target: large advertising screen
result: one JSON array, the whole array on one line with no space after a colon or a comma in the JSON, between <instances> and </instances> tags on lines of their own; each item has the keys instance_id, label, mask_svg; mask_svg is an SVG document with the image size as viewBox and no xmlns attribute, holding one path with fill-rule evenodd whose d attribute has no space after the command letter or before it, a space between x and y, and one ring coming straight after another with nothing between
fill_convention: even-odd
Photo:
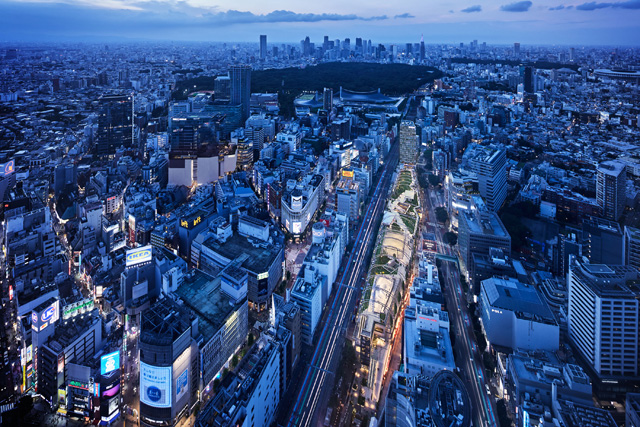
<instances>
[{"instance_id":1,"label":"large advertising screen","mask_svg":"<svg viewBox=\"0 0 640 427\"><path fill-rule=\"evenodd\" d=\"M146 246L140 247L130 250L126 251L126 267L128 267L142 263L146 262L150 262L152 259L152 248L151 244Z\"/></svg>"},{"instance_id":2,"label":"large advertising screen","mask_svg":"<svg viewBox=\"0 0 640 427\"><path fill-rule=\"evenodd\" d=\"M188 368L184 370L184 371L176 380L176 401L179 401L183 395L185 395L188 390Z\"/></svg>"},{"instance_id":3,"label":"large advertising screen","mask_svg":"<svg viewBox=\"0 0 640 427\"><path fill-rule=\"evenodd\" d=\"M15 169L15 160L11 160L6 163L0 164L0 176L4 177L13 173Z\"/></svg>"},{"instance_id":4,"label":"large advertising screen","mask_svg":"<svg viewBox=\"0 0 640 427\"><path fill-rule=\"evenodd\" d=\"M101 356L101 374L104 375L109 373L119 368L120 364L120 354L119 350L105 355Z\"/></svg>"},{"instance_id":5,"label":"large advertising screen","mask_svg":"<svg viewBox=\"0 0 640 427\"><path fill-rule=\"evenodd\" d=\"M149 365L140 361L140 401L150 406L161 408L171 406L172 367L157 367Z\"/></svg>"}]
</instances>

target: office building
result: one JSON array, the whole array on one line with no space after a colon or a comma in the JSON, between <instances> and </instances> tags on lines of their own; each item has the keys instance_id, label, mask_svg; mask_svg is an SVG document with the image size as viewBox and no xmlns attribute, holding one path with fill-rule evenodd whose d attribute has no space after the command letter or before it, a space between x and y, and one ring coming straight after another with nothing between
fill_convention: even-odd
<instances>
[{"instance_id":1,"label":"office building","mask_svg":"<svg viewBox=\"0 0 640 427\"><path fill-rule=\"evenodd\" d=\"M248 331L247 272L234 264L230 264L215 277L197 269L193 269L184 275L184 281L174 293L180 300L197 318L198 330L199 335L195 337L198 344L199 373L192 374L199 377L197 383L200 391L210 386L214 379L247 339Z\"/></svg>"},{"instance_id":2,"label":"office building","mask_svg":"<svg viewBox=\"0 0 640 427\"><path fill-rule=\"evenodd\" d=\"M627 393L626 397L625 408L625 427L640 427L640 393Z\"/></svg>"},{"instance_id":3,"label":"office building","mask_svg":"<svg viewBox=\"0 0 640 427\"><path fill-rule=\"evenodd\" d=\"M496 212L500 209L507 195L506 151L503 147L495 145L483 146L476 144L471 144L465 151L463 157L463 164L469 171L473 172L477 175L479 192L485 200L487 208L491 211Z\"/></svg>"},{"instance_id":4,"label":"office building","mask_svg":"<svg viewBox=\"0 0 640 427\"><path fill-rule=\"evenodd\" d=\"M521 65L519 70L520 72L520 78L524 87L524 91L527 95L534 92L534 75L532 66L525 65Z\"/></svg>"},{"instance_id":5,"label":"office building","mask_svg":"<svg viewBox=\"0 0 640 427\"><path fill-rule=\"evenodd\" d=\"M625 237L618 223L601 218L595 217L591 217L583 220L582 227L582 255L588 257L590 264L598 264L621 265L625 264Z\"/></svg>"},{"instance_id":6,"label":"office building","mask_svg":"<svg viewBox=\"0 0 640 427\"><path fill-rule=\"evenodd\" d=\"M188 309L169 298L162 298L142 313L139 341L139 369L140 426L176 425L183 417L187 417L197 398L198 386L198 353L196 341L193 336L197 333L198 323L195 317Z\"/></svg>"},{"instance_id":7,"label":"office building","mask_svg":"<svg viewBox=\"0 0 640 427\"><path fill-rule=\"evenodd\" d=\"M280 364L282 355L280 346L276 343L266 340L256 344L254 351L246 356L238 366L235 373L231 373L213 399L207 403L196 419L195 426L200 427L267 427L271 425L283 392L278 380L281 375Z\"/></svg>"},{"instance_id":8,"label":"office building","mask_svg":"<svg viewBox=\"0 0 640 427\"><path fill-rule=\"evenodd\" d=\"M282 233L274 228L270 228L268 240L261 240L264 230L264 224L259 220L254 218L244 219L241 229L242 234L233 232L230 224L212 223L208 229L198 234L191 247L191 261L192 265L214 275L233 262L248 273L248 296L249 304L252 309L261 310L265 309L276 286L282 280L284 256L284 245Z\"/></svg>"},{"instance_id":9,"label":"office building","mask_svg":"<svg viewBox=\"0 0 640 427\"><path fill-rule=\"evenodd\" d=\"M231 82L231 88L230 105L241 105L241 116L240 123L244 123L249 118L250 114L251 77L251 67L244 65L234 65L230 67L229 74Z\"/></svg>"},{"instance_id":10,"label":"office building","mask_svg":"<svg viewBox=\"0 0 640 427\"><path fill-rule=\"evenodd\" d=\"M331 112L331 111L333 104L333 89L331 88L324 88L323 93L323 109L329 112Z\"/></svg>"},{"instance_id":11,"label":"office building","mask_svg":"<svg viewBox=\"0 0 640 427\"><path fill-rule=\"evenodd\" d=\"M514 55L515 57L519 57L520 55L520 43L515 41L513 49Z\"/></svg>"},{"instance_id":12,"label":"office building","mask_svg":"<svg viewBox=\"0 0 640 427\"><path fill-rule=\"evenodd\" d=\"M360 215L361 195L360 187L358 182L350 179L341 179L336 186L337 210L339 212L349 216L349 219L353 221L357 221ZM350 174L354 174L352 170Z\"/></svg>"},{"instance_id":13,"label":"office building","mask_svg":"<svg viewBox=\"0 0 640 427\"><path fill-rule=\"evenodd\" d=\"M405 120L400 123L399 141L400 151L400 157L399 162L402 164L414 164L417 162L418 154L418 137L416 131L415 123L410 121Z\"/></svg>"},{"instance_id":14,"label":"office building","mask_svg":"<svg viewBox=\"0 0 640 427\"><path fill-rule=\"evenodd\" d=\"M550 309L534 287L521 283L515 279L494 277L481 282L480 301L482 312L482 322L488 341L492 345L516 349L530 350L539 349L556 351L559 347L559 327Z\"/></svg>"},{"instance_id":15,"label":"office building","mask_svg":"<svg viewBox=\"0 0 640 427\"><path fill-rule=\"evenodd\" d=\"M569 338L578 352L591 369L601 378L631 379L640 377L640 351L638 337L640 333L639 321L640 309L640 286L638 282L638 270L630 266L593 264L583 263L574 258L571 263L568 278L568 328Z\"/></svg>"},{"instance_id":16,"label":"office building","mask_svg":"<svg viewBox=\"0 0 640 427\"><path fill-rule=\"evenodd\" d=\"M626 168L623 163L614 161L608 161L598 164L596 183L596 198L598 205L602 208L603 216L608 219L614 221L618 221L624 211L626 192Z\"/></svg>"},{"instance_id":17,"label":"office building","mask_svg":"<svg viewBox=\"0 0 640 427\"><path fill-rule=\"evenodd\" d=\"M323 292L327 287L326 283L327 279L324 275L321 275L317 269L310 265L303 265L299 272L291 292L291 299L300 307L301 319L301 339L303 343L311 345L313 342L314 335L324 307Z\"/></svg>"},{"instance_id":18,"label":"office building","mask_svg":"<svg viewBox=\"0 0 640 427\"><path fill-rule=\"evenodd\" d=\"M265 60L267 55L267 36L265 35L260 35L260 37L259 56L261 60Z\"/></svg>"},{"instance_id":19,"label":"office building","mask_svg":"<svg viewBox=\"0 0 640 427\"><path fill-rule=\"evenodd\" d=\"M468 271L473 271L472 261L474 253L489 256L491 248L497 248L502 249L504 255L510 256L511 252L511 237L497 214L488 210L485 205L483 199L475 194L472 198L472 208L468 211L460 211L458 220L459 226L458 242L461 258Z\"/></svg>"},{"instance_id":20,"label":"office building","mask_svg":"<svg viewBox=\"0 0 640 427\"><path fill-rule=\"evenodd\" d=\"M624 264L631 266L635 268L640 271L640 229L638 229L633 227L625 226L625 260Z\"/></svg>"},{"instance_id":21,"label":"office building","mask_svg":"<svg viewBox=\"0 0 640 427\"><path fill-rule=\"evenodd\" d=\"M134 142L133 106L131 96L125 95L106 95L99 98L100 111L98 118L98 126L95 143L95 150L97 155L103 157L115 155L116 149L122 147L128 148L133 146Z\"/></svg>"},{"instance_id":22,"label":"office building","mask_svg":"<svg viewBox=\"0 0 640 427\"><path fill-rule=\"evenodd\" d=\"M409 306L405 309L404 326L404 372L408 374L423 375L431 377L441 370L455 370L455 364L449 332L449 320L448 313L442 309L442 303L436 295L442 296L441 290L435 265L427 263L427 277L415 279L411 287L411 296Z\"/></svg>"}]
</instances>

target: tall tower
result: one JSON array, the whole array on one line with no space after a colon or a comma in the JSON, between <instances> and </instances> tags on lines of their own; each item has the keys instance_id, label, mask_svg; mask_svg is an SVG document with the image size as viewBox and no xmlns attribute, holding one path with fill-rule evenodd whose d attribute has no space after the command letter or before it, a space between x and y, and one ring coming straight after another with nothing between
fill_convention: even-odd
<instances>
[{"instance_id":1,"label":"tall tower","mask_svg":"<svg viewBox=\"0 0 640 427\"><path fill-rule=\"evenodd\" d=\"M521 65L520 68L520 74L524 88L524 93L534 93L533 72L533 67L529 66Z\"/></svg>"},{"instance_id":2,"label":"tall tower","mask_svg":"<svg viewBox=\"0 0 640 427\"><path fill-rule=\"evenodd\" d=\"M425 50L424 37L425 36L421 35L420 48L420 60L423 61L425 60Z\"/></svg>"},{"instance_id":3,"label":"tall tower","mask_svg":"<svg viewBox=\"0 0 640 427\"><path fill-rule=\"evenodd\" d=\"M417 136L415 123L411 121L403 120L400 125L399 139L400 157L399 159L400 163L411 164L415 164L418 156L418 136Z\"/></svg>"},{"instance_id":4,"label":"tall tower","mask_svg":"<svg viewBox=\"0 0 640 427\"><path fill-rule=\"evenodd\" d=\"M323 109L328 111L330 112L332 108L333 102L333 89L331 88L324 88L323 95Z\"/></svg>"},{"instance_id":5,"label":"tall tower","mask_svg":"<svg viewBox=\"0 0 640 427\"><path fill-rule=\"evenodd\" d=\"M618 221L623 212L625 207L626 187L626 166L620 162L610 161L599 163L597 172L596 191L596 197L598 205L602 208L603 216L608 219L614 221Z\"/></svg>"},{"instance_id":6,"label":"tall tower","mask_svg":"<svg viewBox=\"0 0 640 427\"><path fill-rule=\"evenodd\" d=\"M98 129L96 139L96 154L99 156L107 156L115 154L116 149L120 147L131 147L133 144L133 103L132 96L124 95L110 95L100 97L99 101L100 105L100 114L98 118Z\"/></svg>"},{"instance_id":7,"label":"tall tower","mask_svg":"<svg viewBox=\"0 0 640 427\"><path fill-rule=\"evenodd\" d=\"M265 35L260 35L260 48L259 53L261 61L266 59L267 51L267 36Z\"/></svg>"},{"instance_id":8,"label":"tall tower","mask_svg":"<svg viewBox=\"0 0 640 427\"><path fill-rule=\"evenodd\" d=\"M250 106L251 80L251 67L247 65L235 65L230 68L229 72L231 83L231 94L230 105L242 105L242 122L244 123L249 116Z\"/></svg>"},{"instance_id":9,"label":"tall tower","mask_svg":"<svg viewBox=\"0 0 640 427\"><path fill-rule=\"evenodd\" d=\"M514 44L514 56L516 57L520 57L520 44L521 43L517 42L515 43Z\"/></svg>"},{"instance_id":10,"label":"tall tower","mask_svg":"<svg viewBox=\"0 0 640 427\"><path fill-rule=\"evenodd\" d=\"M498 211L506 199L507 193L506 152L504 148L495 145L483 146L473 144L468 147L463 156L463 163L466 162L468 169L476 174L478 178L479 192L485 200L487 208L494 212Z\"/></svg>"}]
</instances>

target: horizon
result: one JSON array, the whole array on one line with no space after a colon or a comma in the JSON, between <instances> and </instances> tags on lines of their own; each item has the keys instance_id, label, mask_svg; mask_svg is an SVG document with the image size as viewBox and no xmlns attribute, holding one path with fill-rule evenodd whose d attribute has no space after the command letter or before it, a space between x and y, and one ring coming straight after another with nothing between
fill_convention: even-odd
<instances>
[{"instance_id":1,"label":"horizon","mask_svg":"<svg viewBox=\"0 0 640 427\"><path fill-rule=\"evenodd\" d=\"M241 0L228 8L203 0L54 0L8 0L0 3L0 40L7 42L73 41L90 39L95 41L120 40L130 42L153 41L206 42L255 42L262 33L283 43L294 43L307 36L316 41L327 34L331 40L360 37L386 43L418 42L422 33L427 44L452 44L476 39L489 45L509 45L515 42L527 45L638 46L640 42L640 0L631 0L610 2L545 0L531 1L491 0L478 5L471 1L455 1L425 5L413 0L404 3L401 10L378 1L343 3L333 0L323 3L322 7L314 5L301 5L288 1L266 5L250 0Z\"/></svg>"}]
</instances>

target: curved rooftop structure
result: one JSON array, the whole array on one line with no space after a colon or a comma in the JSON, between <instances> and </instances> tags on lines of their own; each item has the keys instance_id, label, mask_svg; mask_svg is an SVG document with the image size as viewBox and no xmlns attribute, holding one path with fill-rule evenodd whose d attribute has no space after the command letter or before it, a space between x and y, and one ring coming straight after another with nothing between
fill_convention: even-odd
<instances>
[{"instance_id":1,"label":"curved rooftop structure","mask_svg":"<svg viewBox=\"0 0 640 427\"><path fill-rule=\"evenodd\" d=\"M387 96L381 93L379 88L377 91L363 92L350 91L341 87L340 90L340 100L344 102L369 103L379 104L392 103L396 101L396 99Z\"/></svg>"},{"instance_id":2,"label":"curved rooftop structure","mask_svg":"<svg viewBox=\"0 0 640 427\"><path fill-rule=\"evenodd\" d=\"M594 74L599 77L604 77L614 79L631 81L640 82L640 71L635 70L615 69L594 69Z\"/></svg>"}]
</instances>

